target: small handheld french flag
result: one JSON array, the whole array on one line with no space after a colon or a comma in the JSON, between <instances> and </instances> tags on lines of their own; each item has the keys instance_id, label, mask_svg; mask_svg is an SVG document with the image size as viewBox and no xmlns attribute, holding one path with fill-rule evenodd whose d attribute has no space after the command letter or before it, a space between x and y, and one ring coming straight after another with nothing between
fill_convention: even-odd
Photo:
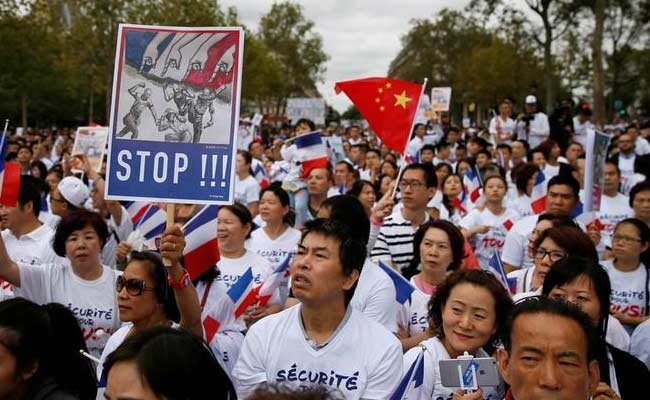
<instances>
[{"instance_id":1,"label":"small handheld french flag","mask_svg":"<svg viewBox=\"0 0 650 400\"><path fill-rule=\"evenodd\" d=\"M142 216L147 210L150 203L146 202L141 202L127 201L122 203L130 217L133 224L135 224Z\"/></svg>"},{"instance_id":2,"label":"small handheld french flag","mask_svg":"<svg viewBox=\"0 0 650 400\"><path fill-rule=\"evenodd\" d=\"M298 151L298 159L301 160L302 169L302 173L301 177L306 177L313 168L327 168L328 160L327 150L323 142L319 131L315 131L298 136L295 140L295 144Z\"/></svg>"},{"instance_id":3,"label":"small handheld french flag","mask_svg":"<svg viewBox=\"0 0 650 400\"><path fill-rule=\"evenodd\" d=\"M545 182L546 178L542 171L540 170L535 181L532 191L531 196L531 207L534 213L538 214L542 213L545 209L546 205L546 191Z\"/></svg>"},{"instance_id":4,"label":"small handheld french flag","mask_svg":"<svg viewBox=\"0 0 650 400\"><path fill-rule=\"evenodd\" d=\"M424 353L426 349L424 346L420 346L421 350L414 362L413 362L395 390L390 396L390 400L424 400L428 398L424 392L423 388L424 376Z\"/></svg>"},{"instance_id":5,"label":"small handheld french flag","mask_svg":"<svg viewBox=\"0 0 650 400\"><path fill-rule=\"evenodd\" d=\"M185 266L191 278L194 279L213 267L219 261L220 257L217 239L217 224L218 206L214 205L208 205L196 214L191 220L187 222L183 228L186 244L184 251Z\"/></svg>"},{"instance_id":6,"label":"small handheld french flag","mask_svg":"<svg viewBox=\"0 0 650 400\"><path fill-rule=\"evenodd\" d=\"M247 309L251 306L251 298L253 295L256 299L256 292L253 288L254 279L251 266L243 273L236 282L228 289L227 294L234 306L234 314L236 318L238 318L245 313Z\"/></svg>"},{"instance_id":7,"label":"small handheld french flag","mask_svg":"<svg viewBox=\"0 0 650 400\"><path fill-rule=\"evenodd\" d=\"M415 289L399 272L389 266L385 264L381 261L379 261L378 265L389 277L392 281L395 287L396 291L396 301L401 304L403 304L408 300Z\"/></svg>"},{"instance_id":8,"label":"small handheld french flag","mask_svg":"<svg viewBox=\"0 0 650 400\"><path fill-rule=\"evenodd\" d=\"M515 291L516 279L511 279L507 278L503 264L499 254L497 251L494 251L493 255L489 262L489 266L493 271L507 290L508 290L511 295Z\"/></svg>"},{"instance_id":9,"label":"small handheld french flag","mask_svg":"<svg viewBox=\"0 0 650 400\"><path fill-rule=\"evenodd\" d=\"M166 212L154 205L148 205L145 210L134 223L133 229L140 231L146 239L150 240L163 233L166 227Z\"/></svg>"},{"instance_id":10,"label":"small handheld french flag","mask_svg":"<svg viewBox=\"0 0 650 400\"><path fill-rule=\"evenodd\" d=\"M472 203L476 202L480 196L480 190L482 186L480 175L474 168L467 170L463 178L463 184L467 192Z\"/></svg>"},{"instance_id":11,"label":"small handheld french flag","mask_svg":"<svg viewBox=\"0 0 650 400\"><path fill-rule=\"evenodd\" d=\"M288 283L290 262L293 255L291 252L274 270L257 289L257 298L256 305L261 306L266 306L271 297L284 281Z\"/></svg>"}]
</instances>

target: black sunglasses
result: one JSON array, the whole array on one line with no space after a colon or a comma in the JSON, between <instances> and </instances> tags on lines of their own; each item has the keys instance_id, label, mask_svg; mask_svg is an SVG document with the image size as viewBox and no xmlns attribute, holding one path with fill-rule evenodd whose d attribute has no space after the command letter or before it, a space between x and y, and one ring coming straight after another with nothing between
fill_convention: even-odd
<instances>
[{"instance_id":1,"label":"black sunglasses","mask_svg":"<svg viewBox=\"0 0 650 400\"><path fill-rule=\"evenodd\" d=\"M145 281L141 279L126 279L121 275L117 277L116 284L116 292L120 293L125 287L128 294L134 296L140 296L143 291L153 291L154 288L146 285Z\"/></svg>"}]
</instances>

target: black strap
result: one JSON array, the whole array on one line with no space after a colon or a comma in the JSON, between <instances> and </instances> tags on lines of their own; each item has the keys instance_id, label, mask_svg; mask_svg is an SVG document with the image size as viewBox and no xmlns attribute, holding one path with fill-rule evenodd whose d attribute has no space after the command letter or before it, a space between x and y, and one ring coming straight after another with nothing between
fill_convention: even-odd
<instances>
[{"instance_id":1,"label":"black strap","mask_svg":"<svg viewBox=\"0 0 650 400\"><path fill-rule=\"evenodd\" d=\"M209 281L206 285L206 288L202 297L202 299L200 305L201 310L203 310L207 300L209 292L213 283L213 281Z\"/></svg>"}]
</instances>

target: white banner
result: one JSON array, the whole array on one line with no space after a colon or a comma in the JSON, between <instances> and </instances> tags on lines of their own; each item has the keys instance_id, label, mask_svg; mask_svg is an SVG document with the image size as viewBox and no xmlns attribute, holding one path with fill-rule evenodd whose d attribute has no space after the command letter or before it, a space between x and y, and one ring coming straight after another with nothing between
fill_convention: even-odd
<instances>
[{"instance_id":1,"label":"white banner","mask_svg":"<svg viewBox=\"0 0 650 400\"><path fill-rule=\"evenodd\" d=\"M432 111L437 112L448 112L450 108L451 97L452 89L451 87L434 87L431 91L431 107Z\"/></svg>"},{"instance_id":2,"label":"white banner","mask_svg":"<svg viewBox=\"0 0 650 400\"><path fill-rule=\"evenodd\" d=\"M287 101L287 107L286 112L287 118L291 120L294 125L300 118L306 118L311 120L318 125L324 125L325 121L325 115L326 111L325 100L320 98L289 98Z\"/></svg>"}]
</instances>

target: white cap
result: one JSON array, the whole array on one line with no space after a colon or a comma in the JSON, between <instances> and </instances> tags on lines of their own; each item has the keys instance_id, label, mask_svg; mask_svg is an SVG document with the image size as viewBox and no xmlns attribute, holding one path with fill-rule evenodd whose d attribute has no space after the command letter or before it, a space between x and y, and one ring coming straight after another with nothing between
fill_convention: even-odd
<instances>
[{"instance_id":1,"label":"white cap","mask_svg":"<svg viewBox=\"0 0 650 400\"><path fill-rule=\"evenodd\" d=\"M58 189L62 197L67 201L76 207L81 208L89 197L90 192L87 186L78 178L73 176L69 176L60 181L58 185Z\"/></svg>"},{"instance_id":2,"label":"white cap","mask_svg":"<svg viewBox=\"0 0 650 400\"><path fill-rule=\"evenodd\" d=\"M537 100L535 96L533 95L528 95L525 100L525 103L528 104L536 104L537 102Z\"/></svg>"}]
</instances>

